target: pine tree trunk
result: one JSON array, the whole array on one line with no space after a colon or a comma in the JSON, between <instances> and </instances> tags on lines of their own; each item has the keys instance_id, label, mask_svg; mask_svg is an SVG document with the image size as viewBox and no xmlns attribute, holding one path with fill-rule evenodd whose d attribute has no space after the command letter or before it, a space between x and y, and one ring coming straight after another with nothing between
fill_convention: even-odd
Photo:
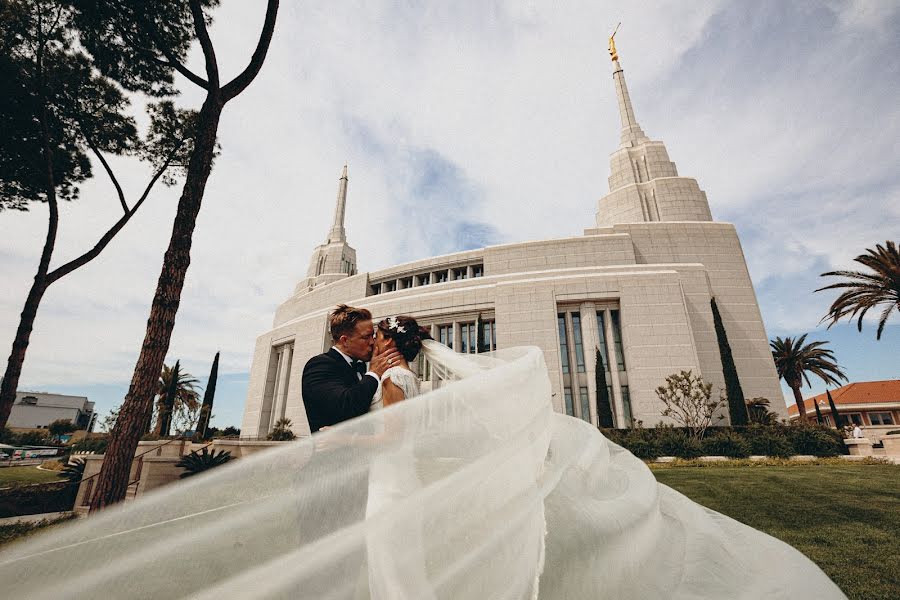
<instances>
[{"instance_id":1,"label":"pine tree trunk","mask_svg":"<svg viewBox=\"0 0 900 600\"><path fill-rule=\"evenodd\" d=\"M195 148L189 163L186 179L151 309L144 340L129 389L121 408L102 467L91 503L91 512L120 501L124 498L129 482L130 467L139 441L150 413L164 359L168 350L187 270L189 266L192 237L207 181L210 174L215 147L217 129L223 106L218 93L210 92L199 114Z\"/></svg>"},{"instance_id":2,"label":"pine tree trunk","mask_svg":"<svg viewBox=\"0 0 900 600\"><path fill-rule=\"evenodd\" d=\"M46 273L39 270L35 277L22 311L5 372L0 385L0 429L6 426L13 405L15 401L17 389L38 308L47 287L44 281Z\"/></svg>"},{"instance_id":3,"label":"pine tree trunk","mask_svg":"<svg viewBox=\"0 0 900 600\"><path fill-rule=\"evenodd\" d=\"M196 432L200 440L205 439L211 416L217 380L217 373L220 353L217 352L214 359L205 391L198 422Z\"/></svg>"},{"instance_id":4,"label":"pine tree trunk","mask_svg":"<svg viewBox=\"0 0 900 600\"><path fill-rule=\"evenodd\" d=\"M806 424L807 421L806 416L804 402L800 390L800 384L791 385L797 407L798 407L799 419L801 424Z\"/></svg>"},{"instance_id":5,"label":"pine tree trunk","mask_svg":"<svg viewBox=\"0 0 900 600\"><path fill-rule=\"evenodd\" d=\"M45 103L41 115L41 121L44 163L46 174L46 191L49 214L48 229L37 272L23 308L7 365L0 387L0 429L6 426L14 402L21 373L39 305L48 286L47 279L50 261L54 250L58 227L58 207L55 190L55 177L53 169L53 153L48 123L49 115ZM43 99L43 83L41 83L41 95Z\"/></svg>"}]
</instances>

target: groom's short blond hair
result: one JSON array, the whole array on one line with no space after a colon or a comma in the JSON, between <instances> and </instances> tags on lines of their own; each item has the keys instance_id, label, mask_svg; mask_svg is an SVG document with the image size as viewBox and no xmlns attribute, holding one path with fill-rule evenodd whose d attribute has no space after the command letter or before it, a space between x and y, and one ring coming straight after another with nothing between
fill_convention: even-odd
<instances>
[{"instance_id":1,"label":"groom's short blond hair","mask_svg":"<svg viewBox=\"0 0 900 600\"><path fill-rule=\"evenodd\" d=\"M366 309L353 307L340 303L330 315L329 320L330 333L333 341L337 343L342 335L351 335L355 330L357 325L361 322L371 320L372 316L370 311Z\"/></svg>"}]
</instances>

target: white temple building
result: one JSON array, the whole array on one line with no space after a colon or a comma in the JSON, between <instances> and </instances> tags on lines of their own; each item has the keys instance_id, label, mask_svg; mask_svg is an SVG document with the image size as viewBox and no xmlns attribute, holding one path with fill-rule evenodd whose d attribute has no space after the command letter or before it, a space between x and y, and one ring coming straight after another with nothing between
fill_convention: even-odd
<instances>
[{"instance_id":1,"label":"white temple building","mask_svg":"<svg viewBox=\"0 0 900 600\"><path fill-rule=\"evenodd\" d=\"M713 221L707 197L694 178L680 176L662 141L649 140L637 122L621 66L613 49L613 77L622 127L618 148L612 153L609 192L598 200L595 224L581 236L499 245L411 262L373 272L357 273L356 251L348 245L344 224L349 180L346 165L341 175L333 225L324 243L313 252L307 276L297 284L294 294L277 308L272 328L257 338L242 426L242 436L264 438L277 420L289 417L298 436L310 433L301 395L301 375L307 359L330 348L327 315L339 302L370 309L376 319L398 314L409 314L431 329L434 338L462 353L523 345L537 345L543 352L552 383L554 409L598 424L597 351L601 354L615 425L623 428L639 420L647 427L664 420L655 390L671 374L685 369L701 374L716 392L726 386L710 300L716 301L745 398L766 397L776 410L787 416L766 333L738 235L733 224ZM421 377L429 378L420 360Z\"/></svg>"}]
</instances>

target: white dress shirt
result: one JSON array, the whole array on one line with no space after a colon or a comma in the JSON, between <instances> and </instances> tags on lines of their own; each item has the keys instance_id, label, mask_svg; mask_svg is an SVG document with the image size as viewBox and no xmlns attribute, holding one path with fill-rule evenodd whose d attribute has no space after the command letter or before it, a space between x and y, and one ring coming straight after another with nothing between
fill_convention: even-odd
<instances>
[{"instance_id":1,"label":"white dress shirt","mask_svg":"<svg viewBox=\"0 0 900 600\"><path fill-rule=\"evenodd\" d=\"M346 354L338 348L336 346L332 346L332 349L336 350L347 362L355 370L354 364L355 360ZM367 371L364 375L359 374L358 372L356 373L359 381L361 381L363 376L369 375L376 379L376 381L380 382L379 377L375 373L371 371Z\"/></svg>"}]
</instances>

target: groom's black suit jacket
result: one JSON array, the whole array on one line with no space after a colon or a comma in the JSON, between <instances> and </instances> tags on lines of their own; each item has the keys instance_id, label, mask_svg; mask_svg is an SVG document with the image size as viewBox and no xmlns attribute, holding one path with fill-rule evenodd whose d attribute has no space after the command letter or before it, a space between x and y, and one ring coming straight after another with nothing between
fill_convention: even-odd
<instances>
[{"instance_id":1,"label":"groom's black suit jacket","mask_svg":"<svg viewBox=\"0 0 900 600\"><path fill-rule=\"evenodd\" d=\"M315 434L322 426L331 426L341 422L367 413L378 386L377 380L371 376L363 376L360 382L356 371L336 349L332 348L327 352L311 358L305 365L302 378L302 396L311 432Z\"/></svg>"}]
</instances>

